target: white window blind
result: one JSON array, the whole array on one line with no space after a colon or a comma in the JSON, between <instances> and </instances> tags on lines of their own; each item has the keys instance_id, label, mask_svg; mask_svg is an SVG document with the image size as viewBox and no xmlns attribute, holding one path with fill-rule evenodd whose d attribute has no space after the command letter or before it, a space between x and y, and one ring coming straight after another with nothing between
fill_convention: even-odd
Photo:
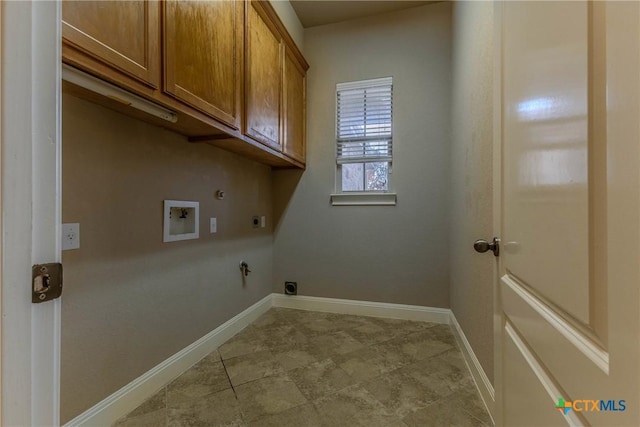
<instances>
[{"instance_id":1,"label":"white window blind","mask_svg":"<svg viewBox=\"0 0 640 427\"><path fill-rule=\"evenodd\" d=\"M337 84L337 164L383 162L392 162L392 136L393 132L392 119L392 77L385 78Z\"/></svg>"}]
</instances>

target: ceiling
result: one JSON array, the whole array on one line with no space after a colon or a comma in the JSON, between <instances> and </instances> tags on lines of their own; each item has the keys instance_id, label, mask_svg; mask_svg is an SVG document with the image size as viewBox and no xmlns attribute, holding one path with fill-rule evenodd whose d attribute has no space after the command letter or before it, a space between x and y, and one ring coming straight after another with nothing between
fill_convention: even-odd
<instances>
[{"instance_id":1,"label":"ceiling","mask_svg":"<svg viewBox=\"0 0 640 427\"><path fill-rule=\"evenodd\" d=\"M305 28L333 23L340 22L362 17L375 15L402 9L419 6L436 2L434 1L422 1L414 0L410 1L400 0L386 0L382 1L354 0L333 1L315 0L292 0L291 3L302 24Z\"/></svg>"}]
</instances>

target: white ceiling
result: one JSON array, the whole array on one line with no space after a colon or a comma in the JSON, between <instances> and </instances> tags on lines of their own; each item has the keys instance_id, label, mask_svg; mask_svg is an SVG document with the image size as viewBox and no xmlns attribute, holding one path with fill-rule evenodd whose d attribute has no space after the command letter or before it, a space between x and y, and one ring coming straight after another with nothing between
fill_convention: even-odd
<instances>
[{"instance_id":1,"label":"white ceiling","mask_svg":"<svg viewBox=\"0 0 640 427\"><path fill-rule=\"evenodd\" d=\"M362 17L375 15L402 9L419 6L430 3L434 3L436 1L400 0L382 0L376 1L360 0L327 1L321 0L292 0L291 4L304 28L340 22Z\"/></svg>"}]
</instances>

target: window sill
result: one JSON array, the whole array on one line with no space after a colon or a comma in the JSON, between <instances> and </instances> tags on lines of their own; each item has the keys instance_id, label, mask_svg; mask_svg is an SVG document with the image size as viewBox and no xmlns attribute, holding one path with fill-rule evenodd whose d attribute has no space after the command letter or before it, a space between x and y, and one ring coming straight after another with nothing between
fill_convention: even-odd
<instances>
[{"instance_id":1,"label":"window sill","mask_svg":"<svg viewBox=\"0 0 640 427\"><path fill-rule=\"evenodd\" d=\"M339 193L335 194L330 194L331 206L395 206L397 201L397 197L396 193Z\"/></svg>"}]
</instances>

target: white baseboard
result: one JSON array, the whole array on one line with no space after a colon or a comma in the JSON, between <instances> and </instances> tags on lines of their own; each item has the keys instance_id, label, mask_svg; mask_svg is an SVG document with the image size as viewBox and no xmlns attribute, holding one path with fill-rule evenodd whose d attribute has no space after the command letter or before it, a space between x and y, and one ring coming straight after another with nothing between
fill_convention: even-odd
<instances>
[{"instance_id":1,"label":"white baseboard","mask_svg":"<svg viewBox=\"0 0 640 427\"><path fill-rule=\"evenodd\" d=\"M483 369L472 348L452 311L450 317L450 325L456 339L479 392L495 426L495 418L494 414L495 402L495 395L494 388Z\"/></svg>"},{"instance_id":2,"label":"white baseboard","mask_svg":"<svg viewBox=\"0 0 640 427\"><path fill-rule=\"evenodd\" d=\"M64 426L109 426L116 421L136 408L160 389L213 351L272 307L272 296L268 295L261 300L187 347L172 356L72 420Z\"/></svg>"},{"instance_id":3,"label":"white baseboard","mask_svg":"<svg viewBox=\"0 0 640 427\"><path fill-rule=\"evenodd\" d=\"M420 306L363 301L304 296L294 296L278 294L272 294L274 307L288 308L324 312L399 319L405 320L424 321L444 324L448 324L451 312L449 309Z\"/></svg>"}]
</instances>

